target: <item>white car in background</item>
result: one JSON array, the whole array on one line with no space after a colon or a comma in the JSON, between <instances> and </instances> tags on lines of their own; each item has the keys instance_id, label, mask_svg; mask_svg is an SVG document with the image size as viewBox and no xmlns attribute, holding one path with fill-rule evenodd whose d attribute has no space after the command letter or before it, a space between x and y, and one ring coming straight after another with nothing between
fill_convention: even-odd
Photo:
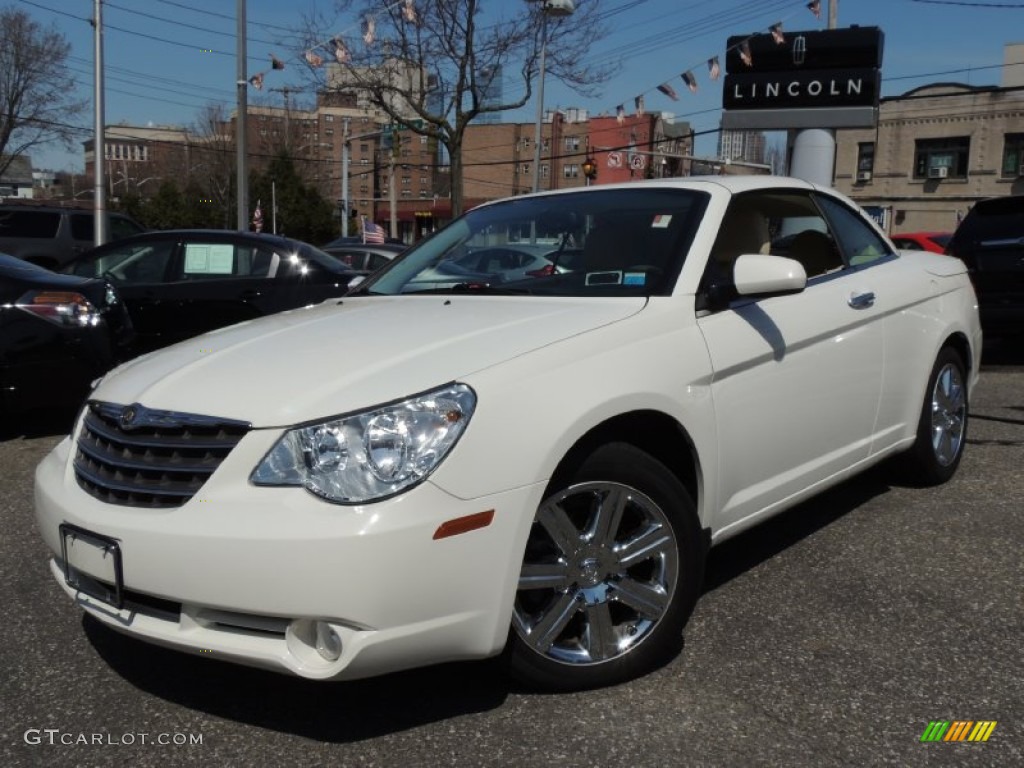
<instances>
[{"instance_id":1,"label":"white car in background","mask_svg":"<svg viewBox=\"0 0 1024 768\"><path fill-rule=\"evenodd\" d=\"M900 253L846 197L795 179L753 176L665 180L523 196L478 207L396 260L344 298L226 328L125 364L98 383L73 432L37 467L37 525L53 554L50 571L72 601L104 624L143 640L316 679L352 679L433 663L506 654L511 671L532 686L566 690L612 684L643 673L675 654L701 586L706 552L713 545L897 453L915 483L942 483L955 473L965 446L969 393L977 381L981 340L975 297L962 262L932 253ZM443 286L416 278L465 249L533 239L575 256L573 270L491 284L477 276Z\"/></svg>"}]
</instances>

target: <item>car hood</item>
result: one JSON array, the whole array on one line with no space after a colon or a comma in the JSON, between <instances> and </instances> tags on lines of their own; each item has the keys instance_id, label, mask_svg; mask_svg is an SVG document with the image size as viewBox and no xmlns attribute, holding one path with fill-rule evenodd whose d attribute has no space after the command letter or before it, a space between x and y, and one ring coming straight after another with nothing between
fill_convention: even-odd
<instances>
[{"instance_id":1,"label":"car hood","mask_svg":"<svg viewBox=\"0 0 1024 768\"><path fill-rule=\"evenodd\" d=\"M530 351L625 318L641 310L647 301L643 297L613 298L408 296L351 298L269 316L216 331L130 361L107 376L92 395L93 399L124 404L136 402L154 408L243 420L257 427L284 426L317 419L400 399L464 377Z\"/></svg>"}]
</instances>

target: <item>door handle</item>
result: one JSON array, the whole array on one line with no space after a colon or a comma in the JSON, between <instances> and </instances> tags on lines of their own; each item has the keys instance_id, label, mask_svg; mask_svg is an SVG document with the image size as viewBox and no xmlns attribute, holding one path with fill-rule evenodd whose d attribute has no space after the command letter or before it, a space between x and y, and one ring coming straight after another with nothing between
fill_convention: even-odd
<instances>
[{"instance_id":1,"label":"door handle","mask_svg":"<svg viewBox=\"0 0 1024 768\"><path fill-rule=\"evenodd\" d=\"M862 309L872 307L875 301L875 294L871 291L864 292L851 294L847 304L852 308L857 309Z\"/></svg>"}]
</instances>

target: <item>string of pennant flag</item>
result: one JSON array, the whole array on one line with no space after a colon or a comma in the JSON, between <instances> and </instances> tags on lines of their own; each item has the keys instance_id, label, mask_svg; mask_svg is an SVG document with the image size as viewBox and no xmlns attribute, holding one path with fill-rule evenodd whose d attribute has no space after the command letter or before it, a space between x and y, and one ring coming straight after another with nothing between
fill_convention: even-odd
<instances>
[{"instance_id":1,"label":"string of pennant flag","mask_svg":"<svg viewBox=\"0 0 1024 768\"><path fill-rule=\"evenodd\" d=\"M347 64L352 58L350 46L345 37L358 30L364 45L371 46L376 40L376 20L374 14L367 14L358 24L328 39L314 44L303 52L303 58L309 66L316 68L324 66L325 58L320 52L328 53L340 64ZM397 0L384 8L385 13L399 8L405 22L414 24L418 22L418 16L414 0ZM691 93L697 93L699 86L693 67L680 74L681 81ZM721 76L720 56L713 56L706 61L708 78L714 82ZM748 39L738 43L738 54L742 62L749 67L754 66ZM656 90L674 101L679 101L679 94L670 82L666 81L656 86ZM782 20L767 28L775 42L780 45L785 43ZM639 117L645 113L644 98L646 91L634 97L634 113ZM267 70L255 74L249 78L249 83L257 90L262 89ZM821 19L821 0L811 0L804 5L816 18ZM625 121L626 114L625 104L618 104L615 110L619 124ZM284 62L271 54L271 70L281 70L285 68Z\"/></svg>"},{"instance_id":2,"label":"string of pennant flag","mask_svg":"<svg viewBox=\"0 0 1024 768\"><path fill-rule=\"evenodd\" d=\"M749 43L751 35L735 46L740 59L746 67L753 67L754 63ZM718 80L721 74L720 58L716 55L709 58L706 63L708 78L713 81ZM691 67L682 73L680 78L690 92L695 94L698 90L698 80ZM768 31L777 45L786 44L782 20L768 27ZM679 94L670 82L666 81L656 86L655 90L675 101L679 101ZM634 97L634 115L641 118L645 113L644 95L646 91ZM821 0L812 0L804 6L817 18L821 19ZM618 104L615 110L617 120L621 125L627 116L625 104Z\"/></svg>"}]
</instances>

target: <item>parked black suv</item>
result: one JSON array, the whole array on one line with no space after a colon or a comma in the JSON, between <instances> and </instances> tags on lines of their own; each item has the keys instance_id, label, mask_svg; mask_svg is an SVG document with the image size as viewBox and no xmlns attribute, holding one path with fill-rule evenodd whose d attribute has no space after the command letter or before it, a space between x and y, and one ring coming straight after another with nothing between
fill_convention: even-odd
<instances>
[{"instance_id":1,"label":"parked black suv","mask_svg":"<svg viewBox=\"0 0 1024 768\"><path fill-rule=\"evenodd\" d=\"M970 210L955 232L946 252L964 261L968 268L979 300L980 319L984 331L993 335L1024 333L1024 196L1006 196L980 201Z\"/></svg>"},{"instance_id":2,"label":"parked black suv","mask_svg":"<svg viewBox=\"0 0 1024 768\"><path fill-rule=\"evenodd\" d=\"M88 209L18 204L0 204L0 251L52 270L57 270L79 254L94 247L94 212ZM108 213L108 240L115 240L140 233L145 230L136 222L123 214Z\"/></svg>"}]
</instances>

